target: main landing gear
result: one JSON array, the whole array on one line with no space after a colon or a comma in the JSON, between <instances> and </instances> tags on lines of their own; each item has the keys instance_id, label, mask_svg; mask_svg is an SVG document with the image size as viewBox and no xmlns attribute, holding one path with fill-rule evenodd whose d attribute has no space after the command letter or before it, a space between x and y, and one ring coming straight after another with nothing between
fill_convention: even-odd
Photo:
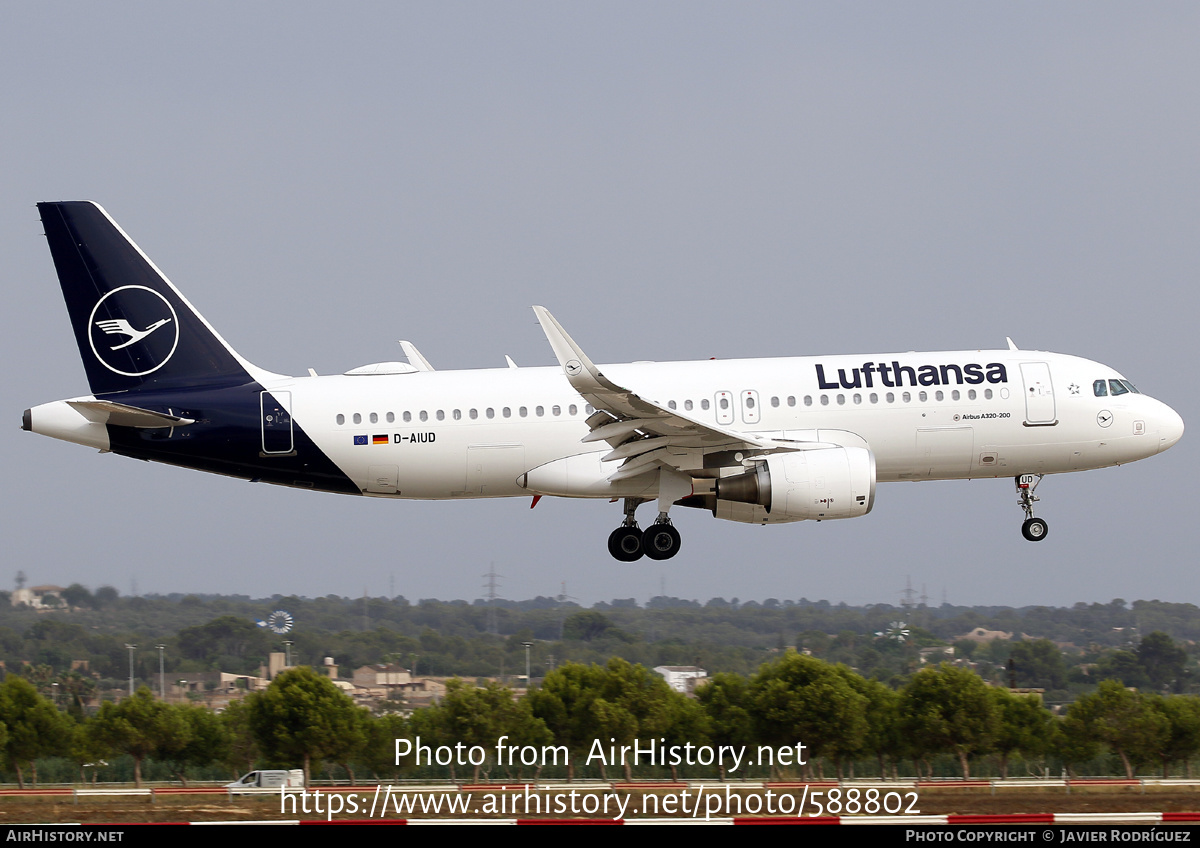
<instances>
[{"instance_id":1,"label":"main landing gear","mask_svg":"<svg viewBox=\"0 0 1200 848\"><path fill-rule=\"evenodd\" d=\"M625 519L622 525L610 534L608 544L610 554L620 562L634 562L644 555L655 560L666 560L678 553L681 543L680 535L671 522L666 512L661 512L655 522L644 531L640 530L634 515L637 506L645 501L633 498L626 498L624 503Z\"/></svg>"},{"instance_id":2,"label":"main landing gear","mask_svg":"<svg viewBox=\"0 0 1200 848\"><path fill-rule=\"evenodd\" d=\"M1022 507L1026 515L1021 531L1025 539L1032 542L1042 541L1048 533L1048 525L1046 521L1033 515L1033 504L1041 499L1033 494L1044 475L1023 474L1015 478L1016 489L1020 499L1017 504Z\"/></svg>"}]
</instances>

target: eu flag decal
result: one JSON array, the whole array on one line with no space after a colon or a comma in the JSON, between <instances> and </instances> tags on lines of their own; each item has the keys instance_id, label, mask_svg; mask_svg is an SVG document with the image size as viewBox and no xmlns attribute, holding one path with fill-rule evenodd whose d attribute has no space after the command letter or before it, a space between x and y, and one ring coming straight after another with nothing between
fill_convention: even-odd
<instances>
[{"instance_id":1,"label":"eu flag decal","mask_svg":"<svg viewBox=\"0 0 1200 848\"><path fill-rule=\"evenodd\" d=\"M368 437L365 435L355 435L353 438L353 442L355 446L364 446L368 444Z\"/></svg>"}]
</instances>

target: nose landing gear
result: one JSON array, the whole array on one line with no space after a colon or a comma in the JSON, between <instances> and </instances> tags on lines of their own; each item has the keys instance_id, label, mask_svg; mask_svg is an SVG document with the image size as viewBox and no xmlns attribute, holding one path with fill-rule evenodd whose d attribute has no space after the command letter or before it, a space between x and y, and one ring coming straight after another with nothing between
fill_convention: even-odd
<instances>
[{"instance_id":1,"label":"nose landing gear","mask_svg":"<svg viewBox=\"0 0 1200 848\"><path fill-rule=\"evenodd\" d=\"M1034 542L1043 540L1048 533L1048 525L1046 521L1033 515L1033 504L1041 499L1033 494L1044 475L1040 474L1024 474L1015 478L1016 489L1020 499L1018 503L1026 513L1026 518L1022 525L1021 531L1024 538L1029 541Z\"/></svg>"}]
</instances>

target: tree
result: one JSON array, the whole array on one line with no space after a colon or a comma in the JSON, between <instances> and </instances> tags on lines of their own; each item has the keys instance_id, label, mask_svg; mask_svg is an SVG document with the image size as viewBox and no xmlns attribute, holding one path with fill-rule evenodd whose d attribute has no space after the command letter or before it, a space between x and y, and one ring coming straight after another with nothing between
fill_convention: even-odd
<instances>
[{"instance_id":1,"label":"tree","mask_svg":"<svg viewBox=\"0 0 1200 848\"><path fill-rule=\"evenodd\" d=\"M249 704L254 694L229 703L220 715L228 742L223 759L224 764L229 768L235 778L252 770L259 757L259 750L249 722Z\"/></svg>"},{"instance_id":2,"label":"tree","mask_svg":"<svg viewBox=\"0 0 1200 848\"><path fill-rule=\"evenodd\" d=\"M184 719L165 703L155 700L149 689L143 686L132 696L118 703L105 702L96 716L88 725L94 739L114 751L129 754L134 760L135 785L141 787L141 763L170 740L185 737L188 731Z\"/></svg>"},{"instance_id":3,"label":"tree","mask_svg":"<svg viewBox=\"0 0 1200 848\"><path fill-rule=\"evenodd\" d=\"M866 701L865 718L867 729L859 739L858 752L873 754L877 758L881 778L886 779L888 760L894 762L900 756L903 746L902 734L899 724L899 695L878 680L866 678L841 665L835 668Z\"/></svg>"},{"instance_id":4,"label":"tree","mask_svg":"<svg viewBox=\"0 0 1200 848\"><path fill-rule=\"evenodd\" d=\"M593 641L607 635L620 634L608 617L593 610L583 610L567 617L564 622L563 629L563 638L568 640Z\"/></svg>"},{"instance_id":5,"label":"tree","mask_svg":"<svg viewBox=\"0 0 1200 848\"><path fill-rule=\"evenodd\" d=\"M1171 686L1177 694L1182 690L1182 683L1185 673L1184 669L1187 659L1186 651L1180 647L1166 634L1160 631L1155 631L1142 638L1136 651L1137 657L1151 685L1160 690Z\"/></svg>"},{"instance_id":6,"label":"tree","mask_svg":"<svg viewBox=\"0 0 1200 848\"><path fill-rule=\"evenodd\" d=\"M181 651L185 657L213 663L221 657L229 657L241 660L266 654L269 646L265 632L247 619L232 614L216 618L205 624L182 629L178 636Z\"/></svg>"},{"instance_id":7,"label":"tree","mask_svg":"<svg viewBox=\"0 0 1200 848\"><path fill-rule=\"evenodd\" d=\"M665 735L671 724L673 698L678 697L660 677L644 667L614 657L603 667L568 663L547 675L541 687L528 695L533 715L542 720L550 731L556 744L565 745L569 750L568 781L574 778L574 763L585 758L595 740L611 741L614 746L630 745L635 738L652 738ZM631 763L626 759L623 765L627 779L631 776ZM607 763L601 759L600 768L603 776Z\"/></svg>"},{"instance_id":8,"label":"tree","mask_svg":"<svg viewBox=\"0 0 1200 848\"><path fill-rule=\"evenodd\" d=\"M174 714L172 722L173 732L163 736L153 754L154 760L168 763L183 785L187 785L187 768L192 767L202 767L221 760L228 756L230 744L230 735L226 726L217 715L205 707L197 705L182 705L169 707Z\"/></svg>"},{"instance_id":9,"label":"tree","mask_svg":"<svg viewBox=\"0 0 1200 848\"><path fill-rule=\"evenodd\" d=\"M1033 757L1042 756L1048 751L1054 739L1055 719L1033 695L1017 696L1002 688L992 688L987 691L994 701L998 722L993 744L1000 757L1001 777L1006 779L1008 775L1008 760L1015 753Z\"/></svg>"},{"instance_id":10,"label":"tree","mask_svg":"<svg viewBox=\"0 0 1200 848\"><path fill-rule=\"evenodd\" d=\"M983 752L991 745L998 725L995 705L983 680L971 671L944 664L937 668L926 668L916 674L901 693L901 723L908 740L921 756L945 751L954 753L959 759L964 779L970 778L969 757Z\"/></svg>"},{"instance_id":11,"label":"tree","mask_svg":"<svg viewBox=\"0 0 1200 848\"><path fill-rule=\"evenodd\" d=\"M70 745L71 721L40 695L32 684L20 677L11 675L0 686L0 720L6 728L3 749L7 762L17 773L19 786L24 789L24 769L40 757L66 753Z\"/></svg>"},{"instance_id":12,"label":"tree","mask_svg":"<svg viewBox=\"0 0 1200 848\"><path fill-rule=\"evenodd\" d=\"M566 747L568 751L568 782L573 781L575 764L586 755L593 739L598 738L595 705L601 691L604 671L600 666L566 663L545 676L541 686L527 696L533 715L543 721L551 733L555 744Z\"/></svg>"},{"instance_id":13,"label":"tree","mask_svg":"<svg viewBox=\"0 0 1200 848\"><path fill-rule=\"evenodd\" d=\"M1160 749L1159 758L1162 764L1164 780L1168 777L1170 763L1182 761L1187 764L1188 776L1191 776L1190 760L1200 752L1200 700L1193 696L1174 695L1154 699L1150 702L1152 707L1160 712L1167 719L1168 728Z\"/></svg>"},{"instance_id":14,"label":"tree","mask_svg":"<svg viewBox=\"0 0 1200 848\"><path fill-rule=\"evenodd\" d=\"M290 767L302 761L306 784L310 780L312 759L346 761L365 740L365 713L327 678L304 666L281 673L267 689L255 696L249 706L250 725L262 753L277 766Z\"/></svg>"},{"instance_id":15,"label":"tree","mask_svg":"<svg viewBox=\"0 0 1200 848\"><path fill-rule=\"evenodd\" d=\"M1010 658L1015 668L1017 680L1019 685L1053 689L1065 689L1067 678L1067 669L1062 657L1062 653L1054 643L1047 639L1018 641L1012 644Z\"/></svg>"},{"instance_id":16,"label":"tree","mask_svg":"<svg viewBox=\"0 0 1200 848\"><path fill-rule=\"evenodd\" d=\"M544 723L532 715L528 702L514 700L512 689L490 681L482 687L472 686L461 680L455 679L448 682L445 696L434 709L439 730L444 738L468 747L479 746L491 756L499 739L507 735L506 746L541 746L550 742L551 736ZM473 781L478 782L482 762L474 765Z\"/></svg>"},{"instance_id":17,"label":"tree","mask_svg":"<svg viewBox=\"0 0 1200 848\"><path fill-rule=\"evenodd\" d=\"M789 652L777 662L762 667L750 682L750 707L757 734L761 741L780 747L789 747L804 743L809 753L807 770L813 759L827 755L838 761L854 749L867 730L865 715L867 699L856 691L832 665L795 652ZM778 767L772 762L773 772Z\"/></svg>"},{"instance_id":18,"label":"tree","mask_svg":"<svg viewBox=\"0 0 1200 848\"><path fill-rule=\"evenodd\" d=\"M1112 749L1122 760L1127 778L1134 779L1138 766L1160 759L1160 753L1166 745L1169 737L1169 722L1165 715L1152 707L1147 697L1130 691L1115 680L1106 680L1101 683L1095 693L1081 697L1068 709L1064 728L1070 736L1097 740Z\"/></svg>"},{"instance_id":19,"label":"tree","mask_svg":"<svg viewBox=\"0 0 1200 848\"><path fill-rule=\"evenodd\" d=\"M357 764L367 769L377 781L398 776L400 768L395 759L395 740L411 736L411 726L408 720L399 714L393 712L367 718L365 729L366 737L365 743L360 749L356 760ZM425 739L422 744L429 744Z\"/></svg>"},{"instance_id":20,"label":"tree","mask_svg":"<svg viewBox=\"0 0 1200 848\"><path fill-rule=\"evenodd\" d=\"M741 749L751 745L755 742L753 720L748 706L749 696L749 683L743 676L726 673L720 673L710 678L708 682L696 689L696 699L706 713L708 737L714 746L730 746ZM721 780L726 779L725 763L723 758L718 765Z\"/></svg>"}]
</instances>

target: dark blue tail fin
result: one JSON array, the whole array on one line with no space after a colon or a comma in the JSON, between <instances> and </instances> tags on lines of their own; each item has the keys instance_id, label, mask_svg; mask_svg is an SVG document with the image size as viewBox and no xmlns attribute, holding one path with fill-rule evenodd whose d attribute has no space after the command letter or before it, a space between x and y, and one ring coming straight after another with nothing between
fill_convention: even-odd
<instances>
[{"instance_id":1,"label":"dark blue tail fin","mask_svg":"<svg viewBox=\"0 0 1200 848\"><path fill-rule=\"evenodd\" d=\"M246 363L221 338L98 204L86 201L39 203L38 207L92 392L97 395L148 389L243 384L251 380Z\"/></svg>"}]
</instances>

